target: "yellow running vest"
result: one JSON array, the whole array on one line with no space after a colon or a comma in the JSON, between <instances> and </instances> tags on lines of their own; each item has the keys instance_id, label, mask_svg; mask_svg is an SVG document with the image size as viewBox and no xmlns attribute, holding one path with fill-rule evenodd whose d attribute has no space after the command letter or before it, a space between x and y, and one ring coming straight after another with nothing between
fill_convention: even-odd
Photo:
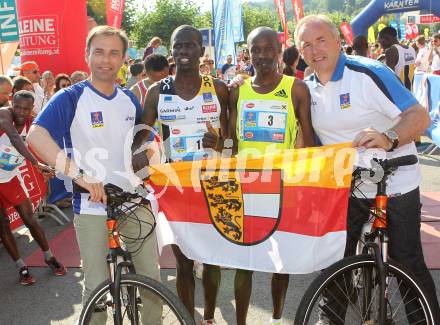
<instances>
[{"instance_id":1,"label":"yellow running vest","mask_svg":"<svg viewBox=\"0 0 440 325\"><path fill-rule=\"evenodd\" d=\"M239 96L237 104L237 117L236 130L238 142L238 153L240 156L247 155L263 155L267 153L272 153L286 149L294 148L297 134L297 121L291 96L291 90L293 86L295 78L284 75L275 89L269 93L265 94L260 94L254 91L251 84L251 79L246 79L244 83L239 89Z\"/></svg>"}]
</instances>

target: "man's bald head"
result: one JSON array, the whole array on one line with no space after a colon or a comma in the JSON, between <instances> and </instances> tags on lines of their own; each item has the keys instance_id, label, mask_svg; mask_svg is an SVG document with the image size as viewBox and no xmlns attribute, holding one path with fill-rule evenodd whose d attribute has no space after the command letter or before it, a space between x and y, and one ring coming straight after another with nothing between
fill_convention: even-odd
<instances>
[{"instance_id":1,"label":"man's bald head","mask_svg":"<svg viewBox=\"0 0 440 325\"><path fill-rule=\"evenodd\" d=\"M181 25L174 30L171 36L171 44L173 43L176 36L181 33L190 33L194 34L199 45L202 46L203 44L203 38L201 32L197 29L192 26L188 25Z\"/></svg>"},{"instance_id":2,"label":"man's bald head","mask_svg":"<svg viewBox=\"0 0 440 325\"><path fill-rule=\"evenodd\" d=\"M274 42L275 43L279 44L278 36L276 32L271 28L267 27L259 27L251 31L251 32L248 36L247 41L248 47L256 40L259 38L267 38Z\"/></svg>"}]
</instances>

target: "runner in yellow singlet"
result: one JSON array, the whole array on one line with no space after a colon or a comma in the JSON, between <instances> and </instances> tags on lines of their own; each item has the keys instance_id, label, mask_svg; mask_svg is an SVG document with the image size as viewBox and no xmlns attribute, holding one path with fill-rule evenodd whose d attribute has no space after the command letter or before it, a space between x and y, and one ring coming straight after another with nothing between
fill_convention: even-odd
<instances>
[{"instance_id":1,"label":"runner in yellow singlet","mask_svg":"<svg viewBox=\"0 0 440 325\"><path fill-rule=\"evenodd\" d=\"M273 30L267 27L259 27L250 33L247 41L252 63L256 72L255 77L248 79L238 88L231 89L229 99L229 121L228 134L233 140L235 152L240 156L251 155L261 155L278 152L288 149L314 145L314 134L311 123L310 102L310 96L307 86L301 80L280 74L278 70L278 58L281 53L281 47L276 34ZM235 280L236 317L238 325L245 325L252 287L252 270L237 270ZM281 324L281 318L289 280L289 274L273 274L272 282L273 314L269 324Z\"/></svg>"}]
</instances>

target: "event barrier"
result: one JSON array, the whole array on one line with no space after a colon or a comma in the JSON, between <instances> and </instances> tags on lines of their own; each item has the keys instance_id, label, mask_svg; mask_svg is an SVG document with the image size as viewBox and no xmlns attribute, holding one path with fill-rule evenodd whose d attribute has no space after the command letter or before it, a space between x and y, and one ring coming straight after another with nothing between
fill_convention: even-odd
<instances>
[{"instance_id":1,"label":"event barrier","mask_svg":"<svg viewBox=\"0 0 440 325\"><path fill-rule=\"evenodd\" d=\"M423 78L420 82L420 86L416 94L419 101L426 107L431 118L432 122L431 126L427 129L426 134L432 139L433 143L421 153L423 154L432 154L440 145L440 76L431 74L425 74Z\"/></svg>"}]
</instances>

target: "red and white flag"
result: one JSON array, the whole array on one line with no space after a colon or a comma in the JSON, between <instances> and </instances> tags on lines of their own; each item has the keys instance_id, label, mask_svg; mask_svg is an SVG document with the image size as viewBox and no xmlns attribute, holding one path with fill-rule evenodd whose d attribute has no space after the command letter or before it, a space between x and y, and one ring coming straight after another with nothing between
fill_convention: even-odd
<instances>
[{"instance_id":1,"label":"red and white flag","mask_svg":"<svg viewBox=\"0 0 440 325\"><path fill-rule=\"evenodd\" d=\"M302 0L292 0L292 3L293 11L296 21L298 22L304 17L304 13L303 9Z\"/></svg>"},{"instance_id":2,"label":"red and white flag","mask_svg":"<svg viewBox=\"0 0 440 325\"><path fill-rule=\"evenodd\" d=\"M353 34L352 29L350 24L345 21L343 21L342 23L341 21L340 28L342 33L348 45L352 46L353 44Z\"/></svg>"},{"instance_id":3,"label":"red and white flag","mask_svg":"<svg viewBox=\"0 0 440 325\"><path fill-rule=\"evenodd\" d=\"M346 238L346 218L354 152L347 144L287 151L282 154L246 160L233 158L228 160L189 162L173 163L156 169L152 166L150 184L158 194L159 211L157 232L159 248L176 243L188 258L211 264L258 271L282 273L308 273L325 268L343 257Z\"/></svg>"},{"instance_id":4,"label":"red and white flag","mask_svg":"<svg viewBox=\"0 0 440 325\"><path fill-rule=\"evenodd\" d=\"M284 45L288 38L288 29L286 12L285 5L285 0L274 0L278 13L281 24L283 30L284 36L284 43L283 41Z\"/></svg>"},{"instance_id":5,"label":"red and white flag","mask_svg":"<svg viewBox=\"0 0 440 325\"><path fill-rule=\"evenodd\" d=\"M120 28L121 26L122 18L125 4L125 0L106 0L106 9L107 25L112 26L116 28Z\"/></svg>"}]
</instances>

